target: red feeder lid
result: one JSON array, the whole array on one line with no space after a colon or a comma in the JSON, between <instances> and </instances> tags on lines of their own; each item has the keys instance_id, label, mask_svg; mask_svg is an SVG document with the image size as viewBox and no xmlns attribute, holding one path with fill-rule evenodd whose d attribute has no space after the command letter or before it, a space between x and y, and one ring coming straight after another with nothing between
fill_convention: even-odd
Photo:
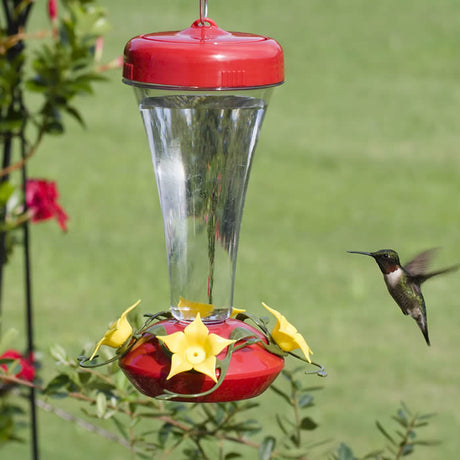
<instances>
[{"instance_id":1,"label":"red feeder lid","mask_svg":"<svg viewBox=\"0 0 460 460\"><path fill-rule=\"evenodd\" d=\"M284 65L282 48L274 39L258 35L225 31L219 28L213 20L207 18L202 21L198 19L188 28L182 31L163 32L141 35L130 40L125 47L123 75L125 83L136 85L149 85L161 87L176 87L192 89L233 89L280 85L284 79Z\"/></svg>"}]
</instances>

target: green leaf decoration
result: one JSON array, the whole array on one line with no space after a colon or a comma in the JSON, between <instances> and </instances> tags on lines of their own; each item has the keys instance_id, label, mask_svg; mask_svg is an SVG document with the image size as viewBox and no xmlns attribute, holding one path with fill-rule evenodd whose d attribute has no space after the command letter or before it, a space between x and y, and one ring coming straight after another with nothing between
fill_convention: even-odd
<instances>
[{"instance_id":1,"label":"green leaf decoration","mask_svg":"<svg viewBox=\"0 0 460 460\"><path fill-rule=\"evenodd\" d=\"M273 343L267 344L264 343L264 348L269 352L275 355L282 357L286 356L288 353L280 349L279 346Z\"/></svg>"},{"instance_id":2,"label":"green leaf decoration","mask_svg":"<svg viewBox=\"0 0 460 460\"><path fill-rule=\"evenodd\" d=\"M166 329L165 329L163 325L158 324L154 324L145 330L144 332L150 334L154 336L160 336L167 335Z\"/></svg>"},{"instance_id":3,"label":"green leaf decoration","mask_svg":"<svg viewBox=\"0 0 460 460\"><path fill-rule=\"evenodd\" d=\"M236 341L247 338L254 337L255 337L255 334L251 331L243 327L236 327L232 332L229 338L232 340L236 340Z\"/></svg>"},{"instance_id":4,"label":"green leaf decoration","mask_svg":"<svg viewBox=\"0 0 460 460\"><path fill-rule=\"evenodd\" d=\"M268 436L264 438L264 439L260 445L260 446L258 450L258 459L261 460L269 460L271 457L275 447L276 443L276 439L272 436Z\"/></svg>"}]
</instances>

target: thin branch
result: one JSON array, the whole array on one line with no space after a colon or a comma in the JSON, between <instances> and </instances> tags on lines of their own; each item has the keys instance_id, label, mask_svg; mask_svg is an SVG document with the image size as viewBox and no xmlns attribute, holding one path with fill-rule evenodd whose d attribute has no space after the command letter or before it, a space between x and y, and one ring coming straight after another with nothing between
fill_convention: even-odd
<instances>
[{"instance_id":1,"label":"thin branch","mask_svg":"<svg viewBox=\"0 0 460 460\"><path fill-rule=\"evenodd\" d=\"M132 447L129 442L113 433L103 429L99 427L73 415L63 410L64 409L57 408L46 402L37 398L36 405L40 408L57 416L64 420L71 422L81 427L90 432L95 433L109 440L114 441L120 444L129 449Z\"/></svg>"},{"instance_id":2,"label":"thin branch","mask_svg":"<svg viewBox=\"0 0 460 460\"><path fill-rule=\"evenodd\" d=\"M8 175L12 172L23 168L24 166L36 152L37 149L42 139L43 135L43 130L40 130L36 141L30 148L26 155L19 161L11 165L0 170L0 177Z\"/></svg>"},{"instance_id":3,"label":"thin branch","mask_svg":"<svg viewBox=\"0 0 460 460\"><path fill-rule=\"evenodd\" d=\"M406 428L405 436L399 445L399 448L396 455L395 460L399 460L404 454L404 450L405 446L410 444L409 440L410 434L415 427L415 425L417 421L417 416L413 416L411 420L409 425Z\"/></svg>"},{"instance_id":4,"label":"thin branch","mask_svg":"<svg viewBox=\"0 0 460 460\"><path fill-rule=\"evenodd\" d=\"M10 35L3 39L0 43L0 55L6 53L9 49L13 47L18 43L25 40L30 39L42 39L47 38L52 36L51 32L47 30L38 31L33 33L27 33L22 31L12 35Z\"/></svg>"},{"instance_id":5,"label":"thin branch","mask_svg":"<svg viewBox=\"0 0 460 460\"><path fill-rule=\"evenodd\" d=\"M236 443L242 443L250 447L257 449L260 444L251 441L244 437L236 437L218 433L199 430L175 419L171 416L166 414L164 415L159 415L155 418L164 423L172 425L190 436L204 434L209 434L220 440L224 440ZM0 381L21 385L28 387L32 387L40 391L44 391L44 388L31 382L24 380L12 375L0 374ZM70 392L66 394L72 398L92 404L96 404L96 399L77 392ZM124 408L119 405L108 404L107 407L125 415L132 417L134 413L128 409Z\"/></svg>"}]
</instances>

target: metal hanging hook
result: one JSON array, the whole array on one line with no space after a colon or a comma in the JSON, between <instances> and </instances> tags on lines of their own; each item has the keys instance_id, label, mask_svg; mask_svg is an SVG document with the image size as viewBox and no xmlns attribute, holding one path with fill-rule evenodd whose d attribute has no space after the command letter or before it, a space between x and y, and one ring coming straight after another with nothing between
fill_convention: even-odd
<instances>
[{"instance_id":1,"label":"metal hanging hook","mask_svg":"<svg viewBox=\"0 0 460 460\"><path fill-rule=\"evenodd\" d=\"M200 0L200 22L202 25L206 25L205 24L204 20L206 19L208 15L208 11L207 0Z\"/></svg>"}]
</instances>

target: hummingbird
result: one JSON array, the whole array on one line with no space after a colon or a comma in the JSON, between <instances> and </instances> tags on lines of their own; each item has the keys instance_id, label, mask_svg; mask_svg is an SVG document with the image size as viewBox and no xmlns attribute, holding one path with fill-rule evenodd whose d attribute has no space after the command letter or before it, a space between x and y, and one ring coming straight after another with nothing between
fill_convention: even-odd
<instances>
[{"instance_id":1,"label":"hummingbird","mask_svg":"<svg viewBox=\"0 0 460 460\"><path fill-rule=\"evenodd\" d=\"M426 272L429 265L435 249L430 249L422 252L416 256L409 262L405 266L401 266L400 260L397 252L391 249L382 249L374 252L346 251L352 253L366 255L374 258L383 274L384 280L389 292L402 311L404 315L409 315L414 319L421 330L428 346L430 343L428 332L425 302L421 290L421 284L428 279L438 275L454 271L458 269L460 264L432 272Z\"/></svg>"}]
</instances>

